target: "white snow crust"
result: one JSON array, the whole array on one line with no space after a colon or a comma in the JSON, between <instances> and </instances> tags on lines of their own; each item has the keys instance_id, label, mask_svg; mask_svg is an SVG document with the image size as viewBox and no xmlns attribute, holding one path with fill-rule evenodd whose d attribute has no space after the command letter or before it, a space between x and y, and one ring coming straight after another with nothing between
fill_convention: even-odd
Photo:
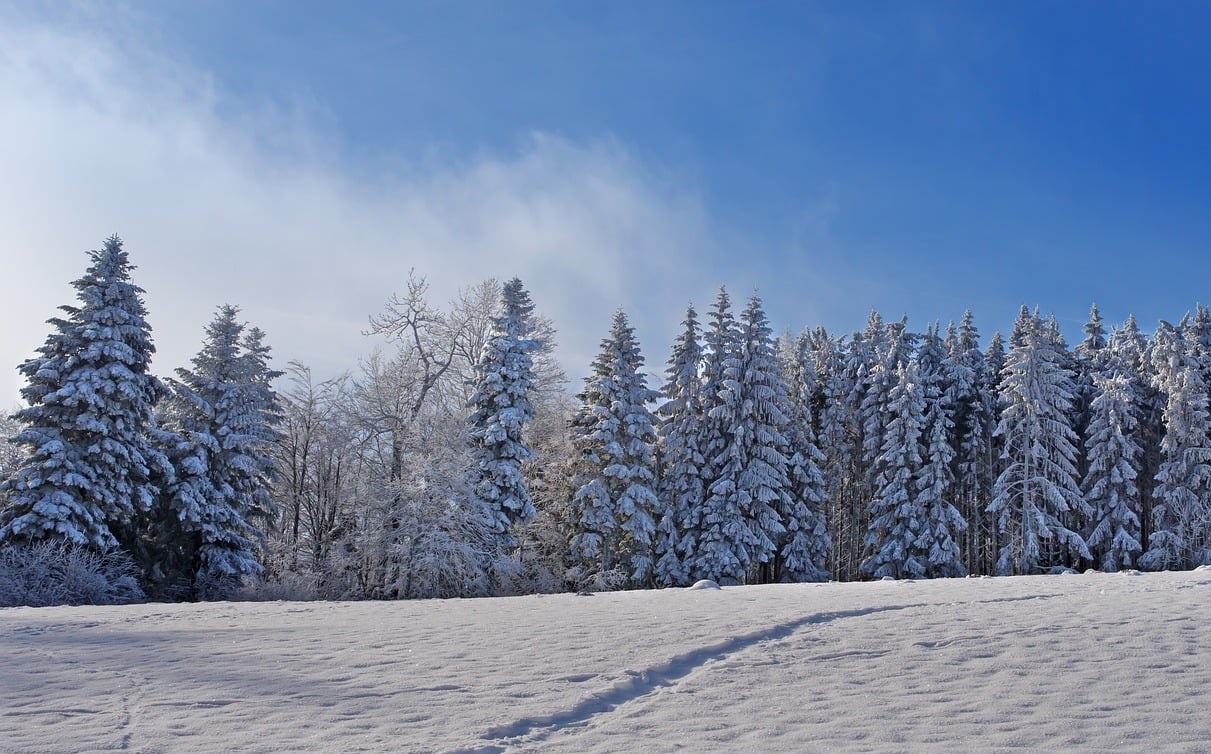
<instances>
[{"instance_id":1,"label":"white snow crust","mask_svg":"<svg viewBox=\"0 0 1211 754\"><path fill-rule=\"evenodd\" d=\"M1117 574L756 586L490 599L377 603L231 603L0 610L0 750L17 754L123 751L138 752L767 752L1206 751L1211 740L1210 571L1138 575Z\"/></svg>"}]
</instances>

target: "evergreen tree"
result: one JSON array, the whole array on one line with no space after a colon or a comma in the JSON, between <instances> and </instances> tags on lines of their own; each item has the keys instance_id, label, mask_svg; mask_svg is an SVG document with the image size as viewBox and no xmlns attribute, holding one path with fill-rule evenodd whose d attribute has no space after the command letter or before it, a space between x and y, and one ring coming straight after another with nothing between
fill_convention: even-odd
<instances>
[{"instance_id":1,"label":"evergreen tree","mask_svg":"<svg viewBox=\"0 0 1211 754\"><path fill-rule=\"evenodd\" d=\"M646 386L646 377L640 370L644 362L638 343L623 311L615 313L609 337L602 342L602 350L593 364L593 375L586 379L581 407L572 423L573 444L578 454L581 484L574 496L573 507L577 512L576 531L571 550L572 558L601 585L613 571L623 571L630 584L643 585L652 578L654 525L653 512L657 507L653 450L656 439L654 418L646 406L660 395Z\"/></svg>"},{"instance_id":2,"label":"evergreen tree","mask_svg":"<svg viewBox=\"0 0 1211 754\"><path fill-rule=\"evenodd\" d=\"M1107 345L1106 332L1096 302L1091 306L1089 321L1083 326L1084 340L1073 349L1074 397L1072 426L1078 437L1084 439L1088 438L1091 418L1091 405L1098 393L1094 385L1095 376L1105 373L1107 356L1106 349ZM1088 461L1083 442L1078 449L1077 473L1080 480L1088 475Z\"/></svg>"},{"instance_id":3,"label":"evergreen tree","mask_svg":"<svg viewBox=\"0 0 1211 754\"><path fill-rule=\"evenodd\" d=\"M834 556L832 571L840 581L858 578L867 526L869 498L861 410L865 394L866 377L874 363L874 356L863 333L855 333L842 350L842 344L835 341L822 342L817 349L825 349L825 362L828 372L824 388L825 401L821 411L821 445L826 455L825 472L829 493L829 510L826 516L829 523Z\"/></svg>"},{"instance_id":4,"label":"evergreen tree","mask_svg":"<svg viewBox=\"0 0 1211 754\"><path fill-rule=\"evenodd\" d=\"M475 368L475 391L468 404L470 409L468 438L474 463L472 485L475 497L488 519L488 528L496 536L496 550L506 554L518 546L510 527L534 518L535 514L521 466L534 455L523 439L523 430L534 414L530 396L535 382L532 355L543 347L539 340L531 336L531 323L534 307L519 278L512 278L502 288L502 313L493 319L493 331Z\"/></svg>"},{"instance_id":5,"label":"evergreen tree","mask_svg":"<svg viewBox=\"0 0 1211 754\"><path fill-rule=\"evenodd\" d=\"M924 398L919 381L918 366L914 363L897 367L895 385L891 388L887 410L887 424L883 442L883 450L878 459L877 493L871 502L870 522L866 542L868 556L862 565L862 572L873 577L918 578L924 576L926 568L914 546L923 525L923 512L918 508L917 479L922 466L920 451L922 429L924 421Z\"/></svg>"},{"instance_id":6,"label":"evergreen tree","mask_svg":"<svg viewBox=\"0 0 1211 754\"><path fill-rule=\"evenodd\" d=\"M704 460L701 472L704 496L700 503L691 508L682 528L684 566L689 580L731 578L740 580L747 566L737 551L748 536L748 530L739 512L709 492L721 475L721 462L728 448L736 419L727 386L725 371L741 350L740 334L731 311L730 295L721 287L710 316L710 325L706 333L701 386L702 416L699 449Z\"/></svg>"},{"instance_id":7,"label":"evergreen tree","mask_svg":"<svg viewBox=\"0 0 1211 754\"><path fill-rule=\"evenodd\" d=\"M967 570L981 573L994 525L984 512L991 499L992 484L996 476L991 434L994 427L991 417L996 397L990 382L986 360L979 347L979 335L970 309L964 314L957 332L947 337L947 354L943 368L947 378L946 399L952 414L956 506L968 526L962 541L962 559Z\"/></svg>"},{"instance_id":8,"label":"evergreen tree","mask_svg":"<svg viewBox=\"0 0 1211 754\"><path fill-rule=\"evenodd\" d=\"M147 439L154 425L153 406L165 393L163 385L147 370L154 348L140 288L131 281L132 267L117 235L108 238L102 249L89 252L91 263L82 277L73 283L80 305L59 307L66 315L48 320L54 329L36 356L18 367L28 384L20 391L28 406L14 415L24 428L13 440L28 451L12 475L0 487L9 496L9 504L0 517L0 542L58 539L102 551L121 545L131 550L139 536L132 523L137 513L149 508L157 491L152 478L171 474L167 460Z\"/></svg>"},{"instance_id":9,"label":"evergreen tree","mask_svg":"<svg viewBox=\"0 0 1211 754\"><path fill-rule=\"evenodd\" d=\"M1153 493L1162 458L1161 446L1164 430L1165 397L1151 379L1152 370L1149 360L1150 343L1148 337L1141 332L1133 315L1129 316L1125 323L1108 338L1107 375L1126 377L1132 394L1132 404L1136 407L1138 423L1135 435L1140 446L1139 471L1136 482L1139 491L1141 543L1148 543L1151 533Z\"/></svg>"},{"instance_id":10,"label":"evergreen tree","mask_svg":"<svg viewBox=\"0 0 1211 754\"><path fill-rule=\"evenodd\" d=\"M1043 548L1054 543L1066 548L1068 556L1090 557L1083 539L1063 523L1072 511L1085 506L1075 480L1076 437L1069 423L1073 394L1071 374L1065 369L1051 328L1023 307L1014 328L1010 350L1002 377L1000 395L1004 409L996 433L1003 438L1006 467L997 479L989 512L997 516L1001 547L996 569L1000 575L1031 573L1050 564Z\"/></svg>"},{"instance_id":11,"label":"evergreen tree","mask_svg":"<svg viewBox=\"0 0 1211 754\"><path fill-rule=\"evenodd\" d=\"M860 414L862 426L864 456L868 481L873 492L879 486L878 480L883 471L879 466L884 444L884 432L890 397L900 367L906 364L911 354L913 336L906 331L906 320L886 325L880 334L879 327L882 320L876 312L872 312L868 324L866 340L871 360L866 376Z\"/></svg>"},{"instance_id":12,"label":"evergreen tree","mask_svg":"<svg viewBox=\"0 0 1211 754\"><path fill-rule=\"evenodd\" d=\"M1211 561L1211 446L1211 417L1208 412L1208 392L1196 354L1196 347L1176 328L1163 321L1154 341L1153 360L1158 388L1168 396L1164 416L1164 435L1161 445L1162 458L1156 480L1152 512L1153 530L1148 542L1148 550L1140 560L1141 566L1153 570L1186 568Z\"/></svg>"},{"instance_id":13,"label":"evergreen tree","mask_svg":"<svg viewBox=\"0 0 1211 754\"><path fill-rule=\"evenodd\" d=\"M850 401L852 385L850 368L856 360L848 357L839 341L829 336L821 327L813 332L812 344L819 385L815 416L819 421L819 446L824 456L821 468L825 481L826 499L825 516L832 548L831 570L837 579L851 579L857 572L857 561L860 554L860 540L856 543L851 510L865 501L856 501L861 480L861 445L854 405Z\"/></svg>"},{"instance_id":14,"label":"evergreen tree","mask_svg":"<svg viewBox=\"0 0 1211 754\"><path fill-rule=\"evenodd\" d=\"M230 597L242 578L263 572L260 555L265 535L262 528L276 514L269 492L276 466L272 454L282 414L270 382L282 373L270 369L262 332L238 321L239 308L224 304L208 326L202 348L192 361L192 369L178 368L176 380L170 381L173 396L164 413L164 430L161 435L177 473L148 525L153 538L154 563L153 578L168 592L201 599Z\"/></svg>"},{"instance_id":15,"label":"evergreen tree","mask_svg":"<svg viewBox=\"0 0 1211 754\"><path fill-rule=\"evenodd\" d=\"M980 384L981 401L984 407L985 434L988 444L981 476L979 481L985 502L981 509L979 518L982 528L977 567L971 569L983 574L993 573L1000 553L1000 535L996 518L988 513L987 505L992 501L996 480L1004 470L1005 437L997 435L995 431L1000 424L1002 409L1000 398L1000 388L1006 360L1006 354L1003 337L999 331L994 332L984 353L984 374Z\"/></svg>"},{"instance_id":16,"label":"evergreen tree","mask_svg":"<svg viewBox=\"0 0 1211 754\"><path fill-rule=\"evenodd\" d=\"M817 389L817 377L812 361L812 345L807 333L793 340L788 335L783 341L783 355L784 381L787 386L788 421L785 436L789 446L787 452L787 473L790 486L779 511L785 532L779 547L776 579L782 581L824 581L828 579L828 561L831 545L824 513L827 489L820 467L825 459L816 442L812 406Z\"/></svg>"},{"instance_id":17,"label":"evergreen tree","mask_svg":"<svg viewBox=\"0 0 1211 754\"><path fill-rule=\"evenodd\" d=\"M1083 486L1086 500L1094 509L1093 524L1087 543L1093 557L1102 570L1113 571L1133 567L1142 549L1139 510L1139 497L1136 481L1141 451L1133 436L1137 427L1131 386L1127 376L1094 375L1094 384L1097 394L1090 405L1091 415L1086 444L1088 467Z\"/></svg>"},{"instance_id":18,"label":"evergreen tree","mask_svg":"<svg viewBox=\"0 0 1211 754\"><path fill-rule=\"evenodd\" d=\"M719 452L710 457L712 468L717 470L704 507L703 528L691 569L696 577L743 582L752 578L768 580L777 548L775 543L785 531L777 511L789 489L785 454L786 394L769 327L759 298L754 295L742 316L739 343L723 363L722 379L709 416L723 441Z\"/></svg>"},{"instance_id":19,"label":"evergreen tree","mask_svg":"<svg viewBox=\"0 0 1211 754\"><path fill-rule=\"evenodd\" d=\"M925 566L925 577L954 577L966 575L957 538L967 529L968 524L953 502L958 491L953 470L956 455L952 442L954 424L949 396L951 392L946 370L946 358L935 324L924 338L917 355L919 377L924 406L921 440L922 465L916 480L917 508L923 517L922 527L912 546Z\"/></svg>"},{"instance_id":20,"label":"evergreen tree","mask_svg":"<svg viewBox=\"0 0 1211 754\"><path fill-rule=\"evenodd\" d=\"M661 515L657 524L657 546L656 581L662 586L685 585L688 577L683 558L692 553L693 545L692 537L683 543L683 531L688 531L695 511L703 502L705 495L703 476L704 458L700 448L703 414L699 370L702 359L702 348L699 342L697 315L692 305L687 310L683 333L676 343L666 371L667 379L663 389L665 401L657 411L661 420L659 432L663 467L659 491Z\"/></svg>"}]
</instances>

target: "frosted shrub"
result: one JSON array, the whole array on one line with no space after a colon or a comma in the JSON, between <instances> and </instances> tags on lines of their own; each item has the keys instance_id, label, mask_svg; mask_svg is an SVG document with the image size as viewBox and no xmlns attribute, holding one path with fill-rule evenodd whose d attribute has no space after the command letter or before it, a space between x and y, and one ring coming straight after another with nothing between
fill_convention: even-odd
<instances>
[{"instance_id":1,"label":"frosted shrub","mask_svg":"<svg viewBox=\"0 0 1211 754\"><path fill-rule=\"evenodd\" d=\"M130 557L116 549L103 553L61 542L44 541L32 544L14 545L0 549L0 607L27 606L37 607L55 605L111 605L144 602L146 597L137 580L137 570Z\"/></svg>"}]
</instances>

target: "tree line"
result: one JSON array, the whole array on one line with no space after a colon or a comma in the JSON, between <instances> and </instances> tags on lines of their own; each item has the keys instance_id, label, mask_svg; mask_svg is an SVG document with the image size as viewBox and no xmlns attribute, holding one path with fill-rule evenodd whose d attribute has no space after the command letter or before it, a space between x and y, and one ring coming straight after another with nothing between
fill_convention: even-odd
<instances>
[{"instance_id":1,"label":"tree line","mask_svg":"<svg viewBox=\"0 0 1211 754\"><path fill-rule=\"evenodd\" d=\"M130 558L148 595L171 600L228 597L250 588L262 595L380 599L677 586L700 580L749 583L1036 573L1065 568L1178 569L1211 562L1211 315L1204 306L1146 336L1133 319L1108 330L1094 306L1081 343L1070 349L1055 321L1023 306L1006 342L998 332L982 347L972 315L918 333L873 311L863 330L837 337L818 328L775 336L756 295L737 313L722 288L704 324L690 306L658 387L649 387L642 350L624 311L617 312L579 393L571 397L553 353L555 327L538 313L521 281L485 281L438 308L417 276L369 324L385 343L344 376L318 382L302 363L273 370L263 332L239 321L238 308L220 307L191 366L162 381L150 373L151 329L121 241L111 237L75 286L79 304L63 307L38 355L20 366L27 406L15 413L14 449L1 458L0 548L17 548L48 540Z\"/></svg>"}]
</instances>

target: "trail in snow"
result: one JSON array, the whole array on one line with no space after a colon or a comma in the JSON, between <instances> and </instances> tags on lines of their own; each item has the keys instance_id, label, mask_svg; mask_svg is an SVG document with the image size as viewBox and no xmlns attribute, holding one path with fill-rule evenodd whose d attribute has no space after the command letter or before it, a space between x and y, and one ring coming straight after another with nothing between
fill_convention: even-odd
<instances>
[{"instance_id":1,"label":"trail in snow","mask_svg":"<svg viewBox=\"0 0 1211 754\"><path fill-rule=\"evenodd\" d=\"M0 610L0 750L17 754L96 752L438 752L785 751L898 752L1039 750L1185 752L1206 750L1211 728L1204 701L1211 693L1211 660L1203 647L1211 625L1211 571L1130 576L1120 574L756 587L480 600L391 603L267 603Z\"/></svg>"}]
</instances>

